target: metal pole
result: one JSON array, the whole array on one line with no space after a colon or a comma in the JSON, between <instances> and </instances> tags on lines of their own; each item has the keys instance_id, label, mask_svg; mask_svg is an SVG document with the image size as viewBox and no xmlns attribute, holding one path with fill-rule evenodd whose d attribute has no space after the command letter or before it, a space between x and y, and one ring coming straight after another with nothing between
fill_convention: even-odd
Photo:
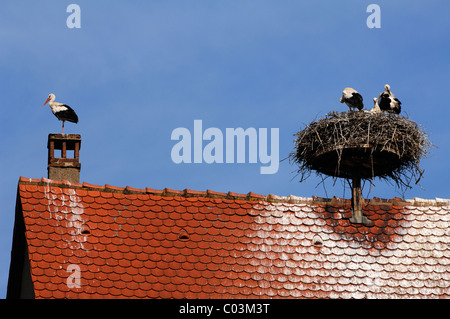
<instances>
[{"instance_id":1,"label":"metal pole","mask_svg":"<svg viewBox=\"0 0 450 319\"><path fill-rule=\"evenodd\" d=\"M361 178L357 176L352 178L352 216L349 220L353 223L363 224L367 224L366 225L371 223L369 219L363 215L362 208L362 197L361 182Z\"/></svg>"}]
</instances>

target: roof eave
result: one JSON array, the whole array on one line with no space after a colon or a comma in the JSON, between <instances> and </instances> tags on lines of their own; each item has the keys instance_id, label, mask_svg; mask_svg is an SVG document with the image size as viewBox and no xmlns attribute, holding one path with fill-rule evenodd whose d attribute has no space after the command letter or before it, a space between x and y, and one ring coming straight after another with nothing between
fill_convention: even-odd
<instances>
[{"instance_id":1,"label":"roof eave","mask_svg":"<svg viewBox=\"0 0 450 319\"><path fill-rule=\"evenodd\" d=\"M34 299L35 297L33 284L31 276L30 263L26 238L25 235L25 226L19 192L18 190L16 198L15 218L11 254L11 258L6 299Z\"/></svg>"}]
</instances>

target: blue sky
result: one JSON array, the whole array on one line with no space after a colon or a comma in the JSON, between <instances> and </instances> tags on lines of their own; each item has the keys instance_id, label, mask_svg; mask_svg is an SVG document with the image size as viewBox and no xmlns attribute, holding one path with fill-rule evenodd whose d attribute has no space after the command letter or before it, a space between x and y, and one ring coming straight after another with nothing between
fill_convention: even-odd
<instances>
[{"instance_id":1,"label":"blue sky","mask_svg":"<svg viewBox=\"0 0 450 319\"><path fill-rule=\"evenodd\" d=\"M303 196L349 197L349 189L330 180L318 186L322 179L312 176L301 184L295 179L294 167L287 161L281 162L277 174L260 175L260 164L174 164L170 151L177 141L171 141L171 131L182 126L193 132L194 120L202 120L203 128L216 127L225 133L226 128L279 128L279 159L286 158L293 148L294 134L314 119L334 110L344 111L348 108L338 102L342 89L348 86L355 88L363 95L367 108L387 83L402 102L402 108L410 119L421 124L436 147L420 165L425 171L421 184L404 193L406 198L448 198L450 112L448 108L450 64L449 18L450 5L449 1L355 1L246 0L212 1L207 0L91 1L29 1L3 0L0 4L0 109L1 127L0 164L2 175L0 186L0 298L5 298L9 266L18 176L36 178L47 177L47 137L49 133L60 133L61 124L43 103L50 92L55 93L56 100L74 107L80 119L79 124L66 123L65 132L81 134L81 180L93 184L122 186L204 190ZM394 186L384 182L377 182L369 195L367 189L363 190L363 196L389 198L403 195ZM368 29L366 7L373 2L381 7L381 29ZM81 28L68 29L66 8L73 2L81 7Z\"/></svg>"}]
</instances>

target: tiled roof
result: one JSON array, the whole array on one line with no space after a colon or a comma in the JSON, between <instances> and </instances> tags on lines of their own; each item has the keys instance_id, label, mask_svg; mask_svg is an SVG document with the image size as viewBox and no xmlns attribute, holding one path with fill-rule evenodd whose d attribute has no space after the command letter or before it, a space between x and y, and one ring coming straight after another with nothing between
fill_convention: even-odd
<instances>
[{"instance_id":1,"label":"tiled roof","mask_svg":"<svg viewBox=\"0 0 450 319\"><path fill-rule=\"evenodd\" d=\"M25 227L35 298L396 298L450 298L449 245L449 221L450 201L439 199L429 201L418 199L406 201L373 199L364 206L364 213L372 222L371 226L350 223L348 219L351 215L349 200L270 196L247 194L166 190L121 188L108 185L74 184L43 179L39 180L21 177L19 183L19 196ZM79 287L68 284L74 267L78 267L80 276Z\"/></svg>"}]
</instances>

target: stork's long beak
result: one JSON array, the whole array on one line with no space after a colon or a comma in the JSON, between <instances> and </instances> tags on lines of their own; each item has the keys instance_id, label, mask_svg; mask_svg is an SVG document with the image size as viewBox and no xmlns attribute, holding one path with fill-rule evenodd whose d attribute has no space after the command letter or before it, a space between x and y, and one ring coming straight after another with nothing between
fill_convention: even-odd
<instances>
[{"instance_id":1,"label":"stork's long beak","mask_svg":"<svg viewBox=\"0 0 450 319\"><path fill-rule=\"evenodd\" d=\"M50 99L50 96L45 102L43 105L44 107L45 105Z\"/></svg>"}]
</instances>

